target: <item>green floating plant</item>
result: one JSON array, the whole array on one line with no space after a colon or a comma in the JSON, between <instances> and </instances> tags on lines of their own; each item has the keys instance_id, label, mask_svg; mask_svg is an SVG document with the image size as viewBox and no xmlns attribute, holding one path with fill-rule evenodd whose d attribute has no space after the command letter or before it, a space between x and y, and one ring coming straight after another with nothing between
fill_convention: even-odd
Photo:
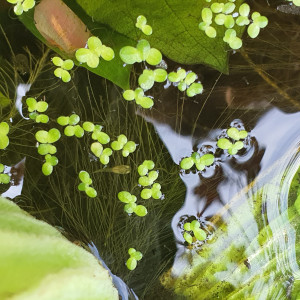
<instances>
[{"instance_id":1,"label":"green floating plant","mask_svg":"<svg viewBox=\"0 0 300 300\"><path fill-rule=\"evenodd\" d=\"M137 265L137 261L139 261L141 260L143 256L142 253L133 248L130 248L128 251L128 253L130 256L126 263L127 268L132 271L133 270L135 269Z\"/></svg>"},{"instance_id":2,"label":"green floating plant","mask_svg":"<svg viewBox=\"0 0 300 300\"><path fill-rule=\"evenodd\" d=\"M45 112L48 108L48 103L45 101L37 101L33 98L31 97L26 99L26 103L28 107L29 115L30 119L31 119L38 123L48 123L49 119L49 117L45 114L39 114Z\"/></svg>"},{"instance_id":3,"label":"green floating plant","mask_svg":"<svg viewBox=\"0 0 300 300\"><path fill-rule=\"evenodd\" d=\"M296 6L300 6L300 0L286 0L290 2L291 2Z\"/></svg>"},{"instance_id":4,"label":"green floating plant","mask_svg":"<svg viewBox=\"0 0 300 300\"><path fill-rule=\"evenodd\" d=\"M263 16L258 12L253 12L251 16L253 22L248 26L247 30L248 34L251 38L255 38L257 37L259 33L261 28L265 28L268 24L268 20L267 17Z\"/></svg>"},{"instance_id":5,"label":"green floating plant","mask_svg":"<svg viewBox=\"0 0 300 300\"><path fill-rule=\"evenodd\" d=\"M207 237L207 236L206 232L202 229L200 227L200 223L196 220L191 221L193 222L186 222L184 225L184 231L183 236L185 240L188 244L192 244L195 240L204 241Z\"/></svg>"},{"instance_id":6,"label":"green floating plant","mask_svg":"<svg viewBox=\"0 0 300 300\"><path fill-rule=\"evenodd\" d=\"M87 194L87 196L91 198L95 198L97 195L97 191L93 188L89 186L92 184L92 180L88 172L82 170L79 174L79 178L81 181L81 182L78 186L78 190L83 191Z\"/></svg>"},{"instance_id":7,"label":"green floating plant","mask_svg":"<svg viewBox=\"0 0 300 300\"><path fill-rule=\"evenodd\" d=\"M121 202L126 203L123 210L129 214L135 213L137 215L141 217L142 217L148 214L146 207L142 205L138 205L136 204L137 198L135 195L133 195L126 191L122 191L118 193L118 198Z\"/></svg>"},{"instance_id":8,"label":"green floating plant","mask_svg":"<svg viewBox=\"0 0 300 300\"><path fill-rule=\"evenodd\" d=\"M201 14L202 18L202 22L199 23L199 29L205 32L206 35L211 38L215 38L217 34L217 33L214 27L211 26L212 22L212 16L213 18L212 10L209 8L203 8Z\"/></svg>"},{"instance_id":9,"label":"green floating plant","mask_svg":"<svg viewBox=\"0 0 300 300\"><path fill-rule=\"evenodd\" d=\"M9 125L5 122L1 122L0 125L0 149L5 149L9 144L9 139L7 135L9 132Z\"/></svg>"},{"instance_id":10,"label":"green floating plant","mask_svg":"<svg viewBox=\"0 0 300 300\"><path fill-rule=\"evenodd\" d=\"M144 187L149 186L151 186L158 177L158 171L151 171L147 174L149 175L141 176L138 181L140 185Z\"/></svg>"},{"instance_id":11,"label":"green floating plant","mask_svg":"<svg viewBox=\"0 0 300 300\"><path fill-rule=\"evenodd\" d=\"M168 80L176 85L180 91L185 91L186 89L186 93L188 97L192 97L203 92L203 85L199 82L195 83L195 81L198 77L195 73L190 71L188 72L181 68L180 68L175 72L170 72L168 75Z\"/></svg>"},{"instance_id":12,"label":"green floating plant","mask_svg":"<svg viewBox=\"0 0 300 300\"><path fill-rule=\"evenodd\" d=\"M147 20L145 16L141 15L137 17L137 20L135 26L141 30L145 35L151 35L152 33L152 27L149 25L147 25Z\"/></svg>"},{"instance_id":13,"label":"green floating plant","mask_svg":"<svg viewBox=\"0 0 300 300\"><path fill-rule=\"evenodd\" d=\"M180 167L185 170L191 169L194 165L195 165L198 171L203 171L206 167L210 166L214 163L215 159L215 157L213 154L209 153L205 154L201 156L198 152L194 152L190 157L183 158L180 163Z\"/></svg>"},{"instance_id":14,"label":"green floating plant","mask_svg":"<svg viewBox=\"0 0 300 300\"><path fill-rule=\"evenodd\" d=\"M155 48L151 48L149 43L147 40L141 39L143 40L138 41L136 48L131 46L126 46L122 48L121 49L119 55L123 62L127 64L133 64L137 62L139 62L146 61L148 64L153 65L158 65L162 60L162 55L160 51Z\"/></svg>"},{"instance_id":15,"label":"green floating plant","mask_svg":"<svg viewBox=\"0 0 300 300\"><path fill-rule=\"evenodd\" d=\"M100 59L101 56L104 60L109 61L113 59L115 55L113 49L102 44L101 40L97 37L93 36L88 39L87 44L87 48L81 48L76 51L75 55L77 60L81 63L85 63L91 68L95 68L99 65Z\"/></svg>"},{"instance_id":16,"label":"green floating plant","mask_svg":"<svg viewBox=\"0 0 300 300\"><path fill-rule=\"evenodd\" d=\"M168 75L166 70L160 68L155 70L144 69L142 74L139 76L138 81L139 84L142 89L147 90L151 89L153 86L155 81L156 82L163 82L166 80Z\"/></svg>"},{"instance_id":17,"label":"green floating plant","mask_svg":"<svg viewBox=\"0 0 300 300\"><path fill-rule=\"evenodd\" d=\"M42 166L42 171L45 176L49 176L53 171L53 166L57 165L58 163L58 158L55 156L50 155L52 154L46 154L45 157L45 161L43 165Z\"/></svg>"},{"instance_id":18,"label":"green floating plant","mask_svg":"<svg viewBox=\"0 0 300 300\"><path fill-rule=\"evenodd\" d=\"M147 175L148 171L153 169L155 167L155 163L151 160L145 160L142 164L138 166L138 172L140 176L143 176Z\"/></svg>"},{"instance_id":19,"label":"green floating plant","mask_svg":"<svg viewBox=\"0 0 300 300\"><path fill-rule=\"evenodd\" d=\"M0 163L0 184L8 184L10 181L10 176L7 174L2 173L4 172L4 165Z\"/></svg>"},{"instance_id":20,"label":"green floating plant","mask_svg":"<svg viewBox=\"0 0 300 300\"><path fill-rule=\"evenodd\" d=\"M102 152L99 158L100 162L104 165L107 165L109 163L110 159L110 157L112 154L113 153L111 148L105 148Z\"/></svg>"},{"instance_id":21,"label":"green floating plant","mask_svg":"<svg viewBox=\"0 0 300 300\"><path fill-rule=\"evenodd\" d=\"M21 15L23 12L27 12L27 11L35 6L35 0L8 0L6 1L12 4L15 4L14 9L15 14L17 15Z\"/></svg>"},{"instance_id":22,"label":"green floating plant","mask_svg":"<svg viewBox=\"0 0 300 300\"><path fill-rule=\"evenodd\" d=\"M153 100L149 97L146 97L142 88L138 88L134 90L125 90L123 94L123 98L128 101L136 100L135 101L136 103L142 107L146 109L147 109L151 108L154 104Z\"/></svg>"},{"instance_id":23,"label":"green floating plant","mask_svg":"<svg viewBox=\"0 0 300 300\"><path fill-rule=\"evenodd\" d=\"M78 124L80 120L80 118L77 114L73 114L69 116L61 116L57 118L57 123L62 126L66 126L64 130L64 134L69 137L74 136L74 135L78 138L79 138L83 137L84 133L84 128L79 125Z\"/></svg>"},{"instance_id":24,"label":"green floating plant","mask_svg":"<svg viewBox=\"0 0 300 300\"><path fill-rule=\"evenodd\" d=\"M97 140L100 143L104 145L109 143L110 142L110 138L108 134L102 131L103 127L104 126L99 125L95 125L92 134L92 138L93 140Z\"/></svg>"},{"instance_id":25,"label":"green floating plant","mask_svg":"<svg viewBox=\"0 0 300 300\"><path fill-rule=\"evenodd\" d=\"M232 143L228 138L220 138L217 142L217 146L223 150L227 150L230 155L235 155L240 150L244 147L244 143L239 140L244 139L248 136L248 132L245 130L240 130L234 127L232 127L227 130L227 134L229 138L237 142Z\"/></svg>"},{"instance_id":26,"label":"green floating plant","mask_svg":"<svg viewBox=\"0 0 300 300\"><path fill-rule=\"evenodd\" d=\"M145 188L142 190L140 195L142 199L150 199L152 197L154 199L160 199L162 197L161 186L159 183L154 183L152 187L153 188Z\"/></svg>"},{"instance_id":27,"label":"green floating plant","mask_svg":"<svg viewBox=\"0 0 300 300\"><path fill-rule=\"evenodd\" d=\"M136 149L136 143L132 141L128 141L127 137L123 134L121 134L120 136L119 134L117 141L113 141L111 144L111 148L114 150L119 151L117 150L122 150L122 154L125 158L126 157L131 153L133 153Z\"/></svg>"},{"instance_id":28,"label":"green floating plant","mask_svg":"<svg viewBox=\"0 0 300 300\"><path fill-rule=\"evenodd\" d=\"M71 80L71 76L69 72L68 71L72 69L74 66L74 62L70 59L64 60L59 57L55 56L57 57L53 57L52 60L53 64L59 68L57 68L55 69L54 74L56 77L61 78L63 82L68 82Z\"/></svg>"}]
</instances>

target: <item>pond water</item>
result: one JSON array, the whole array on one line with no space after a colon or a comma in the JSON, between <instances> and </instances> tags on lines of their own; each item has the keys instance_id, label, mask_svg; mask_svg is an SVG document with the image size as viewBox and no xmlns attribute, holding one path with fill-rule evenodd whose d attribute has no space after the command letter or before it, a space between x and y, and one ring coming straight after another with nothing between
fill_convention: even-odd
<instances>
[{"instance_id":1,"label":"pond water","mask_svg":"<svg viewBox=\"0 0 300 300\"><path fill-rule=\"evenodd\" d=\"M269 13L275 25L266 31L258 41L249 41L245 47L246 55L236 53L231 55L230 75L226 75L202 66L183 66L164 58L169 71L180 67L197 72L206 90L202 95L189 99L171 85L161 86L153 90L155 105L150 111L138 109L133 103L124 101L121 89L82 68L76 68L70 83L62 84L53 74L54 67L49 59L55 55L34 38L3 3L0 7L0 92L13 101L7 107L1 106L0 121L10 122L10 146L0 152L0 162L5 165L5 173L11 174L11 184L0 186L0 194L11 199L28 212L60 229L65 236L73 242L89 245L91 252L108 268L123 299L296 299L300 296L299 243L300 217L295 203L297 192L289 196L291 183L300 165L299 147L300 139L300 95L299 16L295 12L288 20L289 12L281 6L278 13ZM73 113L79 114L81 120L100 124L113 140L122 133L138 144L137 151L124 158L119 152L113 155L108 166L104 168L90 150L91 138L88 134L81 138L63 136L56 144L59 162L51 175L46 177L41 172L43 157L37 153L35 134L38 130L56 128L63 131L56 121L60 115L68 116ZM150 159L154 161L163 195L161 199L139 200L149 210L146 217L138 217L124 212L124 204L117 199L118 192L125 191L138 195L141 191L137 169L142 162ZM235 156L217 147L218 139L226 136L226 130L231 127L247 130L248 135L243 141L243 148ZM29 119L25 101L26 97L36 97L49 103L48 115L50 120L49 124L38 124ZM180 169L180 161L195 152L216 154L214 163L200 172ZM194 240L190 246L183 236L185 222L198 221L208 237L203 241ZM92 199L76 188L79 183L78 174L82 170L87 170L99 195ZM144 257L133 272L126 269L127 251L132 247L142 252ZM281 33L283 41L278 38Z\"/></svg>"}]
</instances>

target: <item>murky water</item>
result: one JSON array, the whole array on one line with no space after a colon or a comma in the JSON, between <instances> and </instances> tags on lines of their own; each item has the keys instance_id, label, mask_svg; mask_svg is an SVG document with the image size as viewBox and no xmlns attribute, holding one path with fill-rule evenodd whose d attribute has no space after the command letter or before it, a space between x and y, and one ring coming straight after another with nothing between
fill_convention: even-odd
<instances>
[{"instance_id":1,"label":"murky water","mask_svg":"<svg viewBox=\"0 0 300 300\"><path fill-rule=\"evenodd\" d=\"M12 127L8 151L0 151L0 161L12 178L11 185L2 185L0 192L34 215L60 228L71 241L79 240L89 245L92 252L108 266L123 299L138 297L144 299L297 299L300 281L299 260L299 238L300 218L294 205L295 199L288 197L291 182L300 165L299 148L300 139L299 86L299 36L294 36L284 41L290 48L279 43L272 30L257 43L246 45L247 52L257 54L257 66L275 78L280 90L287 91L296 102L291 102L278 91L269 85L237 54L233 55L231 75L227 76L200 66L184 66L192 69L203 78L206 93L194 99L186 99L172 86L163 86L155 91L156 104L150 112L136 110L135 105L124 101L118 88L83 69L77 68L71 83L63 85L53 75L53 67L50 61L51 54L4 10L0 10L2 27L6 35L0 34L0 85L7 93L12 101L11 105L1 110L0 121L8 119ZM137 152L125 159L120 155L114 156L105 172L99 172L99 162L89 152L90 139L87 135L81 139L64 137L57 143L59 163L50 177L42 176L41 169L43 159L37 152L34 134L38 130L57 126L55 119L60 115L68 115L74 112L79 114L82 121L90 121L104 126L106 132L115 137L123 133L139 144ZM123 189L139 195L137 168L146 158L155 161L164 198L145 202L149 213L145 219L127 215L116 195ZM217 149L216 141L229 127L237 125L244 126L249 133L243 150L232 156ZM46 125L30 123L23 99L24 94L46 100L49 104L50 123ZM202 172L180 170L180 160L199 150L217 152L216 161ZM207 240L188 245L183 236L183 223L197 218L207 235ZM79 170L87 170L93 178L93 185L100 195L92 200L77 190ZM130 272L126 267L127 251L132 246L144 254L136 270ZM112 167L125 166L131 170L129 174L114 172ZM263 42L265 37L274 50L270 56ZM279 24L287 22L282 15L271 15ZM179 66L165 59L170 69ZM286 31L291 32L296 28L289 23ZM277 53L286 49L284 57ZM278 66L279 57L282 68Z\"/></svg>"}]
</instances>

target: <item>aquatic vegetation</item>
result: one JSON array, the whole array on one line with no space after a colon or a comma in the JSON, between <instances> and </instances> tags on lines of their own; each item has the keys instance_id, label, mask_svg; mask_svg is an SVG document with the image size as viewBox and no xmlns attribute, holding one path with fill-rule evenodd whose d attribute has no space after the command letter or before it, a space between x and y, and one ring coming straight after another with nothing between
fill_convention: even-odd
<instances>
[{"instance_id":1,"label":"aquatic vegetation","mask_svg":"<svg viewBox=\"0 0 300 300\"><path fill-rule=\"evenodd\" d=\"M129 214L135 213L137 216L144 217L148 212L145 206L136 204L137 198L135 195L133 195L126 191L122 191L118 193L118 198L121 202L126 203L124 207L124 211Z\"/></svg>"},{"instance_id":2,"label":"aquatic vegetation","mask_svg":"<svg viewBox=\"0 0 300 300\"><path fill-rule=\"evenodd\" d=\"M214 154L208 153L201 155L197 152L193 152L191 156L189 157L183 158L180 163L180 167L185 170L191 169L191 168L195 165L198 171L202 171L207 167L211 166L214 162L215 160L215 156L213 155Z\"/></svg>"},{"instance_id":3,"label":"aquatic vegetation","mask_svg":"<svg viewBox=\"0 0 300 300\"><path fill-rule=\"evenodd\" d=\"M75 55L77 60L81 63L85 63L91 68L97 68L100 62L100 60L101 56L104 60L109 61L113 59L115 55L113 49L102 44L101 40L97 37L93 36L88 39L87 44L87 48L81 48L76 51Z\"/></svg>"},{"instance_id":4,"label":"aquatic vegetation","mask_svg":"<svg viewBox=\"0 0 300 300\"><path fill-rule=\"evenodd\" d=\"M199 29L205 32L206 35L210 38L216 38L217 34L216 28L212 26L213 20L218 27L223 25L226 29L223 41L229 45L234 50L242 48L242 42L241 38L237 36L237 32L234 28L235 25L243 27L249 26L247 28L248 35L252 38L256 38L261 30L259 29L266 27L268 23L268 19L264 16L261 16L259 12L253 12L251 16L252 20L251 21L248 17L250 13L250 7L247 3L243 3L238 7L238 11L236 11L237 7L233 0L225 3L213 3L208 7L203 7L201 14L202 22L199 23ZM214 18L214 13L216 15Z\"/></svg>"},{"instance_id":5,"label":"aquatic vegetation","mask_svg":"<svg viewBox=\"0 0 300 300\"><path fill-rule=\"evenodd\" d=\"M132 271L133 270L135 269L137 265L137 261L139 261L141 260L143 256L142 253L133 248L130 248L128 251L128 253L130 256L126 263L127 268Z\"/></svg>"},{"instance_id":6,"label":"aquatic vegetation","mask_svg":"<svg viewBox=\"0 0 300 300\"><path fill-rule=\"evenodd\" d=\"M9 144L9 139L7 135L9 132L9 125L5 122L1 122L0 125L0 149L5 149Z\"/></svg>"},{"instance_id":7,"label":"aquatic vegetation","mask_svg":"<svg viewBox=\"0 0 300 300\"><path fill-rule=\"evenodd\" d=\"M151 26L147 24L147 20L145 16L141 15L137 17L137 20L135 26L141 30L145 35L151 35L152 33L152 28Z\"/></svg>"},{"instance_id":8,"label":"aquatic vegetation","mask_svg":"<svg viewBox=\"0 0 300 300\"><path fill-rule=\"evenodd\" d=\"M46 154L45 157L45 161L42 166L42 171L45 176L49 176L53 171L53 166L57 165L58 163L58 159L57 157L50 154Z\"/></svg>"},{"instance_id":9,"label":"aquatic vegetation","mask_svg":"<svg viewBox=\"0 0 300 300\"><path fill-rule=\"evenodd\" d=\"M21 15L23 12L27 12L27 11L35 6L35 0L8 0L6 1L12 4L15 4L14 9L15 14L17 15Z\"/></svg>"},{"instance_id":10,"label":"aquatic vegetation","mask_svg":"<svg viewBox=\"0 0 300 300\"><path fill-rule=\"evenodd\" d=\"M151 108L154 104L154 102L151 98L144 95L144 92L142 88L137 88L134 90L125 90L123 94L123 98L128 101L136 100L135 101L136 103L142 107L146 109L147 109Z\"/></svg>"},{"instance_id":11,"label":"aquatic vegetation","mask_svg":"<svg viewBox=\"0 0 300 300\"><path fill-rule=\"evenodd\" d=\"M158 183L154 183L152 187L150 188L146 188L142 189L142 190L140 194L141 198L147 200L145 199L150 199L152 197L154 199L161 199L162 195L161 189L161 185Z\"/></svg>"},{"instance_id":12,"label":"aquatic vegetation","mask_svg":"<svg viewBox=\"0 0 300 300\"><path fill-rule=\"evenodd\" d=\"M10 177L9 175L4 173L4 165L0 163L0 184L8 184L10 181Z\"/></svg>"},{"instance_id":13,"label":"aquatic vegetation","mask_svg":"<svg viewBox=\"0 0 300 300\"><path fill-rule=\"evenodd\" d=\"M201 230L199 221L195 220L191 221L193 222L186 222L183 227L185 231L183 234L183 236L185 240L188 244L192 244L195 238L196 240L203 241L207 238L207 236L206 232L202 229Z\"/></svg>"},{"instance_id":14,"label":"aquatic vegetation","mask_svg":"<svg viewBox=\"0 0 300 300\"><path fill-rule=\"evenodd\" d=\"M142 89L147 90L152 88L154 84L154 82L164 82L167 78L168 75L166 70L160 68L154 70L144 69L142 74L139 76L138 81L139 84Z\"/></svg>"},{"instance_id":15,"label":"aquatic vegetation","mask_svg":"<svg viewBox=\"0 0 300 300\"><path fill-rule=\"evenodd\" d=\"M68 71L72 69L74 66L74 62L70 59L64 60L59 57L56 56L52 58L52 60L53 64L59 68L57 68L55 69L54 74L56 77L61 78L63 82L68 82L71 80L71 76L69 72Z\"/></svg>"},{"instance_id":16,"label":"aquatic vegetation","mask_svg":"<svg viewBox=\"0 0 300 300\"><path fill-rule=\"evenodd\" d=\"M84 129L79 125L78 124L80 120L80 118L77 114L73 114L69 116L61 116L57 118L57 123L62 126L66 126L64 129L64 134L69 137L74 136L74 135L79 138L83 137L84 133Z\"/></svg>"},{"instance_id":17,"label":"aquatic vegetation","mask_svg":"<svg viewBox=\"0 0 300 300\"><path fill-rule=\"evenodd\" d=\"M29 115L30 119L31 119L38 123L48 123L49 119L49 117L45 114L39 114L45 112L48 108L48 103L45 101L37 101L33 98L31 97L26 99L26 103L28 107Z\"/></svg>"},{"instance_id":18,"label":"aquatic vegetation","mask_svg":"<svg viewBox=\"0 0 300 300\"><path fill-rule=\"evenodd\" d=\"M92 184L92 180L90 177L89 173L83 170L79 172L79 178L81 181L81 182L78 186L78 190L81 191L85 191L88 197L93 198L94 198L97 196L97 192L94 188L90 186Z\"/></svg>"},{"instance_id":19,"label":"aquatic vegetation","mask_svg":"<svg viewBox=\"0 0 300 300\"><path fill-rule=\"evenodd\" d=\"M162 55L160 51L155 48L150 48L150 43L146 40L143 39L139 41L138 42L136 47L128 46L121 48L119 55L123 62L127 64L133 64L137 62L139 62L146 61L148 64L153 65L158 65L162 60Z\"/></svg>"},{"instance_id":20,"label":"aquatic vegetation","mask_svg":"<svg viewBox=\"0 0 300 300\"><path fill-rule=\"evenodd\" d=\"M187 72L184 69L180 68L175 72L170 72L168 75L168 80L178 87L178 89L182 92L186 90L186 93L188 97L192 97L203 92L203 87L201 83L199 82L195 83L195 81L198 77L195 73L191 71Z\"/></svg>"},{"instance_id":21,"label":"aquatic vegetation","mask_svg":"<svg viewBox=\"0 0 300 300\"><path fill-rule=\"evenodd\" d=\"M291 2L296 6L300 6L300 0L286 0L290 2Z\"/></svg>"}]
</instances>

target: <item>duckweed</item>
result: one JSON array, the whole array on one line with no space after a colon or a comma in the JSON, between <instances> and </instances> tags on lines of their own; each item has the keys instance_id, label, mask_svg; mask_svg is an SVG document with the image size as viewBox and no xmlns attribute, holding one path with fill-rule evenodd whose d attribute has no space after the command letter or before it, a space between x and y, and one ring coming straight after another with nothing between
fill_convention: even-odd
<instances>
[{"instance_id":1,"label":"duckweed","mask_svg":"<svg viewBox=\"0 0 300 300\"><path fill-rule=\"evenodd\" d=\"M68 71L72 69L74 66L74 62L70 59L64 60L59 57L55 56L57 57L53 57L52 60L53 64L59 68L57 68L55 69L54 74L56 77L61 78L63 82L68 82L71 80L71 76L69 72Z\"/></svg>"},{"instance_id":2,"label":"duckweed","mask_svg":"<svg viewBox=\"0 0 300 300\"><path fill-rule=\"evenodd\" d=\"M138 88L134 90L136 91L130 90L128 90L124 91L123 96L124 99L128 101L131 101L135 99L136 103L142 107L146 109L147 109L151 108L154 104L153 100L149 97L146 97L142 88Z\"/></svg>"},{"instance_id":3,"label":"duckweed","mask_svg":"<svg viewBox=\"0 0 300 300\"><path fill-rule=\"evenodd\" d=\"M145 35L151 35L152 33L152 28L151 26L147 24L147 20L145 16L141 15L137 17L137 20L135 26L141 30Z\"/></svg>"},{"instance_id":4,"label":"duckweed","mask_svg":"<svg viewBox=\"0 0 300 300\"><path fill-rule=\"evenodd\" d=\"M191 221L193 222L186 222L184 225L184 231L183 236L185 240L188 244L192 244L193 243L193 236L197 239L197 240L202 241L204 241L207 237L207 236L206 232L202 229L201 230L199 221L195 220ZM192 236L192 233L194 235Z\"/></svg>"},{"instance_id":5,"label":"duckweed","mask_svg":"<svg viewBox=\"0 0 300 300\"><path fill-rule=\"evenodd\" d=\"M8 135L9 131L9 125L5 122L1 122L0 125L0 149L5 149L9 144L9 139L7 135Z\"/></svg>"},{"instance_id":6,"label":"duckweed","mask_svg":"<svg viewBox=\"0 0 300 300\"><path fill-rule=\"evenodd\" d=\"M8 0L6 1L12 4L15 4L14 9L14 11L16 15L20 15L24 12L28 12L27 11L35 6L35 1L33 0Z\"/></svg>"},{"instance_id":7,"label":"duckweed","mask_svg":"<svg viewBox=\"0 0 300 300\"><path fill-rule=\"evenodd\" d=\"M0 163L0 184L8 184L10 181L10 176L7 174L2 173L4 172L4 165Z\"/></svg>"},{"instance_id":8,"label":"duckweed","mask_svg":"<svg viewBox=\"0 0 300 300\"><path fill-rule=\"evenodd\" d=\"M87 196L91 198L95 198L97 195L97 191L93 188L89 186L92 184L92 180L90 177L89 173L83 170L79 172L79 178L81 181L81 182L78 186L78 190L83 191L87 194Z\"/></svg>"},{"instance_id":9,"label":"duckweed","mask_svg":"<svg viewBox=\"0 0 300 300\"><path fill-rule=\"evenodd\" d=\"M137 265L137 261L139 261L141 260L143 256L142 253L133 248L130 248L128 251L129 256L130 254L130 258L127 260L126 265L129 270L133 270L135 269Z\"/></svg>"}]
</instances>

